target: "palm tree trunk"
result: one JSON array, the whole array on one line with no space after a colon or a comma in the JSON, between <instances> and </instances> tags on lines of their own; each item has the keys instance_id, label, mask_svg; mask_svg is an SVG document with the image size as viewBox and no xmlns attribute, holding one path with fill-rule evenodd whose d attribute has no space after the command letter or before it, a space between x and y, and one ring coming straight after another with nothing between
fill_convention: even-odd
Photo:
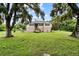
<instances>
[{"instance_id":1,"label":"palm tree trunk","mask_svg":"<svg viewBox=\"0 0 79 59\"><path fill-rule=\"evenodd\" d=\"M79 38L79 15L77 18L77 21L75 29L72 34L71 36L78 38Z\"/></svg>"},{"instance_id":2,"label":"palm tree trunk","mask_svg":"<svg viewBox=\"0 0 79 59\"><path fill-rule=\"evenodd\" d=\"M6 30L6 37L13 37L11 30L8 28Z\"/></svg>"},{"instance_id":3,"label":"palm tree trunk","mask_svg":"<svg viewBox=\"0 0 79 59\"><path fill-rule=\"evenodd\" d=\"M8 20L10 19L6 20L6 37L13 37L10 26L10 20Z\"/></svg>"}]
</instances>

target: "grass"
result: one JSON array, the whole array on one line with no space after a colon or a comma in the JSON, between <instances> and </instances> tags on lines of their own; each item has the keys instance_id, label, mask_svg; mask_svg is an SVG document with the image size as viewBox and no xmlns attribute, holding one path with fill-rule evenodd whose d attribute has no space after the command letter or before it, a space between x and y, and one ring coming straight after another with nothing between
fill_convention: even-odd
<instances>
[{"instance_id":1,"label":"grass","mask_svg":"<svg viewBox=\"0 0 79 59\"><path fill-rule=\"evenodd\" d=\"M16 36L12 38L5 38L3 37L5 33L4 32L0 32L0 55L3 56L41 56L45 54L50 54L48 55L55 56L53 55L58 56L65 56L63 55L70 56L75 56L73 55L78 56L79 56L79 40L75 38L68 36L72 33L71 32L61 31L53 31L55 32L47 33L29 33L23 32L25 33L21 32L17 32L13 34Z\"/></svg>"}]
</instances>

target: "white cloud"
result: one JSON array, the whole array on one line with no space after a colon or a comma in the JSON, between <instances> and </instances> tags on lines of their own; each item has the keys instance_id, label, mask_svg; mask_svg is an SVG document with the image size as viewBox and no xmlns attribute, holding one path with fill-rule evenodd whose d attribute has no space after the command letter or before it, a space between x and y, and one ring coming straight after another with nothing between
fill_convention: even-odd
<instances>
[{"instance_id":1,"label":"white cloud","mask_svg":"<svg viewBox=\"0 0 79 59\"><path fill-rule=\"evenodd\" d=\"M40 8L44 11L43 3L40 3Z\"/></svg>"},{"instance_id":2,"label":"white cloud","mask_svg":"<svg viewBox=\"0 0 79 59\"><path fill-rule=\"evenodd\" d=\"M32 10L30 10L29 14L33 14L36 13Z\"/></svg>"},{"instance_id":3,"label":"white cloud","mask_svg":"<svg viewBox=\"0 0 79 59\"><path fill-rule=\"evenodd\" d=\"M33 21L35 21L35 19L41 21L42 21L41 17L38 18L33 10L29 9L28 8L29 14L32 14L33 16L32 22ZM39 3L41 4L39 5L42 11L44 11L43 3ZM47 16L46 15L46 17L47 17Z\"/></svg>"},{"instance_id":4,"label":"white cloud","mask_svg":"<svg viewBox=\"0 0 79 59\"><path fill-rule=\"evenodd\" d=\"M34 14L35 12L33 10L29 9L27 10L30 11L29 14ZM44 11L43 3L39 3L41 4L39 5L42 10Z\"/></svg>"},{"instance_id":5,"label":"white cloud","mask_svg":"<svg viewBox=\"0 0 79 59\"><path fill-rule=\"evenodd\" d=\"M34 14L34 11L33 10L29 8L27 11L30 13L28 14Z\"/></svg>"},{"instance_id":6,"label":"white cloud","mask_svg":"<svg viewBox=\"0 0 79 59\"><path fill-rule=\"evenodd\" d=\"M50 16L47 14L45 14L45 21L47 21L51 20Z\"/></svg>"},{"instance_id":7,"label":"white cloud","mask_svg":"<svg viewBox=\"0 0 79 59\"><path fill-rule=\"evenodd\" d=\"M46 18L48 15L45 15Z\"/></svg>"},{"instance_id":8,"label":"white cloud","mask_svg":"<svg viewBox=\"0 0 79 59\"><path fill-rule=\"evenodd\" d=\"M40 3L40 7L44 6L43 5L43 3Z\"/></svg>"}]
</instances>

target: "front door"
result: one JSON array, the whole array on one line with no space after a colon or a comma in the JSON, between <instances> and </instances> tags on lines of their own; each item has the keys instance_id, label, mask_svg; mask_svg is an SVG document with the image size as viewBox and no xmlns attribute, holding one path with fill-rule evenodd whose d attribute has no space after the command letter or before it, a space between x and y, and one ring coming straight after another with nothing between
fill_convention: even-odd
<instances>
[{"instance_id":1,"label":"front door","mask_svg":"<svg viewBox=\"0 0 79 59\"><path fill-rule=\"evenodd\" d=\"M35 26L35 30L39 29L38 28L38 24L36 22Z\"/></svg>"}]
</instances>

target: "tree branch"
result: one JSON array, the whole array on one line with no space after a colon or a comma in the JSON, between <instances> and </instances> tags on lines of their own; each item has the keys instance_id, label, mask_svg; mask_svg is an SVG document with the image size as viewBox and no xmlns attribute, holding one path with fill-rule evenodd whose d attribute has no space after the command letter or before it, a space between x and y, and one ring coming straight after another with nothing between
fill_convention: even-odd
<instances>
[{"instance_id":1,"label":"tree branch","mask_svg":"<svg viewBox=\"0 0 79 59\"><path fill-rule=\"evenodd\" d=\"M73 12L74 13L78 15L79 15L79 10L78 6L74 3L68 3L68 4L72 10Z\"/></svg>"},{"instance_id":2,"label":"tree branch","mask_svg":"<svg viewBox=\"0 0 79 59\"><path fill-rule=\"evenodd\" d=\"M12 30L16 22L16 11L14 14L13 22L12 23L12 27L11 25L10 30Z\"/></svg>"}]
</instances>

